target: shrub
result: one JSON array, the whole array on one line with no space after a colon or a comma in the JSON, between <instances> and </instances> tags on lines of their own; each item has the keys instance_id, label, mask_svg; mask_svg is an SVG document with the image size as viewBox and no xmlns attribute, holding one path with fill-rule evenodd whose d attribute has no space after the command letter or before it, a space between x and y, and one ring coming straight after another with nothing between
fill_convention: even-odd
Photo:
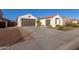
<instances>
[{"instance_id":1,"label":"shrub","mask_svg":"<svg viewBox=\"0 0 79 59\"><path fill-rule=\"evenodd\" d=\"M64 28L63 24L62 26L58 25L55 27L59 30L63 30Z\"/></svg>"},{"instance_id":2,"label":"shrub","mask_svg":"<svg viewBox=\"0 0 79 59\"><path fill-rule=\"evenodd\" d=\"M79 25L75 23L70 23L65 25L68 27L79 27Z\"/></svg>"},{"instance_id":3,"label":"shrub","mask_svg":"<svg viewBox=\"0 0 79 59\"><path fill-rule=\"evenodd\" d=\"M47 27L52 29L53 28L52 25L48 25Z\"/></svg>"},{"instance_id":4,"label":"shrub","mask_svg":"<svg viewBox=\"0 0 79 59\"><path fill-rule=\"evenodd\" d=\"M41 23L39 19L37 22L37 27L40 27L42 23Z\"/></svg>"},{"instance_id":5,"label":"shrub","mask_svg":"<svg viewBox=\"0 0 79 59\"><path fill-rule=\"evenodd\" d=\"M71 27L66 27L62 30L64 31L73 30L75 28Z\"/></svg>"}]
</instances>

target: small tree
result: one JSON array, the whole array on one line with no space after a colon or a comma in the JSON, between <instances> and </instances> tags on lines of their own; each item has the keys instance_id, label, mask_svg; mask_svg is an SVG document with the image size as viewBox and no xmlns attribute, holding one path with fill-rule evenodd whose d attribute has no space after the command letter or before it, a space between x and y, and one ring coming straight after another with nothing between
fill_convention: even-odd
<instances>
[{"instance_id":1,"label":"small tree","mask_svg":"<svg viewBox=\"0 0 79 59\"><path fill-rule=\"evenodd\" d=\"M42 23L41 23L39 19L37 21L37 27L40 27Z\"/></svg>"}]
</instances>

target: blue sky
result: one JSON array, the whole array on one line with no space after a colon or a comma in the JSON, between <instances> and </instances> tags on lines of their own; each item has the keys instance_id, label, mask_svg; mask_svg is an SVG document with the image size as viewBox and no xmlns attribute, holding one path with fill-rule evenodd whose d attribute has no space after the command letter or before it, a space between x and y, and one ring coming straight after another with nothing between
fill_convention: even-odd
<instances>
[{"instance_id":1,"label":"blue sky","mask_svg":"<svg viewBox=\"0 0 79 59\"><path fill-rule=\"evenodd\" d=\"M59 14L59 15L68 17L74 19L79 19L79 9L2 9L2 10L4 17L11 20L15 20L17 16L22 15L28 14L29 13L35 16L43 17L44 16L50 16L54 14Z\"/></svg>"}]
</instances>

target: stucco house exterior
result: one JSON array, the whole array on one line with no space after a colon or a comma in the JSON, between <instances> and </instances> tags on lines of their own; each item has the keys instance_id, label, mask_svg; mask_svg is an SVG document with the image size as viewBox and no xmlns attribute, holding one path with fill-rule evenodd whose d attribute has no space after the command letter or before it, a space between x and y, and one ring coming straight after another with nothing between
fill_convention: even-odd
<instances>
[{"instance_id":1,"label":"stucco house exterior","mask_svg":"<svg viewBox=\"0 0 79 59\"><path fill-rule=\"evenodd\" d=\"M3 17L3 14L1 8L0 11L0 28L4 28L8 27L8 24L9 20Z\"/></svg>"},{"instance_id":2,"label":"stucco house exterior","mask_svg":"<svg viewBox=\"0 0 79 59\"><path fill-rule=\"evenodd\" d=\"M25 14L27 15L18 16L17 19L17 25L18 27L27 26L36 26L36 22L38 18L30 14Z\"/></svg>"},{"instance_id":3,"label":"stucco house exterior","mask_svg":"<svg viewBox=\"0 0 79 59\"><path fill-rule=\"evenodd\" d=\"M25 14L27 15L18 16L17 19L17 25L18 27L27 26L37 26L37 21L39 20L41 22L41 26L47 27L45 26L51 25L52 27L56 27L56 25L60 25L60 26L65 24L64 21L63 17L62 17L58 14L51 16L49 16L37 19L39 18L37 17L36 17L31 14Z\"/></svg>"},{"instance_id":4,"label":"stucco house exterior","mask_svg":"<svg viewBox=\"0 0 79 59\"><path fill-rule=\"evenodd\" d=\"M63 16L62 19L63 17L64 25L65 25L73 22L72 21L70 18Z\"/></svg>"},{"instance_id":5,"label":"stucco house exterior","mask_svg":"<svg viewBox=\"0 0 79 59\"><path fill-rule=\"evenodd\" d=\"M72 21L72 23L79 24L79 20L77 19L71 19Z\"/></svg>"},{"instance_id":6,"label":"stucco house exterior","mask_svg":"<svg viewBox=\"0 0 79 59\"><path fill-rule=\"evenodd\" d=\"M56 15L44 17L45 18L40 19L41 24L42 22L41 26L46 26L51 25L52 27L56 27L56 25L61 25L59 26L64 25L63 19L60 15L56 14Z\"/></svg>"}]
</instances>

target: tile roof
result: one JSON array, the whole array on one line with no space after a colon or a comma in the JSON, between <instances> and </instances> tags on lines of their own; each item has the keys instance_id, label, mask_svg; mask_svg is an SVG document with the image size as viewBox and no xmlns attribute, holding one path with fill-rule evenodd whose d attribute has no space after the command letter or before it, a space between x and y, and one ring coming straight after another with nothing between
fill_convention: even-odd
<instances>
[{"instance_id":1,"label":"tile roof","mask_svg":"<svg viewBox=\"0 0 79 59\"><path fill-rule=\"evenodd\" d=\"M55 14L51 16L48 16L42 18L49 19L47 18L52 18L57 15L59 14Z\"/></svg>"}]
</instances>

